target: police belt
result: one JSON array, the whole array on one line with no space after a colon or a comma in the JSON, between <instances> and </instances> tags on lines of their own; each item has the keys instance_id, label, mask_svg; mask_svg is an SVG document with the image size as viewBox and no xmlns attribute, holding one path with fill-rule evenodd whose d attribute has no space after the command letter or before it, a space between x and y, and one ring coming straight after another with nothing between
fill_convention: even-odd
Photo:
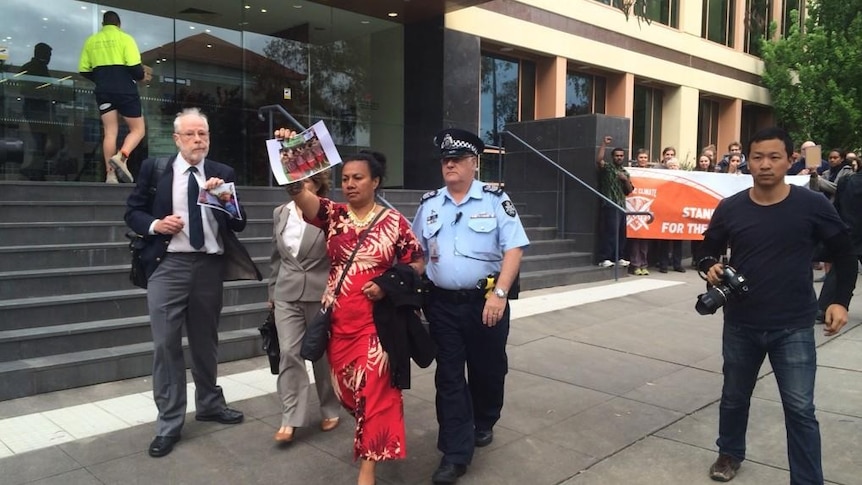
<instances>
[{"instance_id":1,"label":"police belt","mask_svg":"<svg viewBox=\"0 0 862 485\"><path fill-rule=\"evenodd\" d=\"M430 286L430 295L433 300L438 300L456 304L469 303L484 301L485 299L486 290L473 289L453 290L442 289L432 284Z\"/></svg>"}]
</instances>

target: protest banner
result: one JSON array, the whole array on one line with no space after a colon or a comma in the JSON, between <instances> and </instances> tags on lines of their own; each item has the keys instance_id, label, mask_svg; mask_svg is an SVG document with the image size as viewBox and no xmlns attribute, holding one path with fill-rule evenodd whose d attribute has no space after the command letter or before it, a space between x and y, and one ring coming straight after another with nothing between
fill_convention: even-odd
<instances>
[{"instance_id":1,"label":"protest banner","mask_svg":"<svg viewBox=\"0 0 862 485\"><path fill-rule=\"evenodd\" d=\"M751 175L743 174L739 175L705 172L646 168L627 168L635 189L626 199L627 209L631 211L650 211L655 215L651 224L646 216L628 216L627 221L627 237L639 239L682 240L703 240L702 234L706 229L713 212L721 199L750 188L753 184ZM807 187L809 176L787 176L786 181L791 184Z\"/></svg>"},{"instance_id":2,"label":"protest banner","mask_svg":"<svg viewBox=\"0 0 862 485\"><path fill-rule=\"evenodd\" d=\"M304 179L340 163L341 158L329 133L323 122L319 121L304 131L289 139L271 139L266 141L267 151L271 170L278 184L283 185L290 184Z\"/></svg>"}]
</instances>

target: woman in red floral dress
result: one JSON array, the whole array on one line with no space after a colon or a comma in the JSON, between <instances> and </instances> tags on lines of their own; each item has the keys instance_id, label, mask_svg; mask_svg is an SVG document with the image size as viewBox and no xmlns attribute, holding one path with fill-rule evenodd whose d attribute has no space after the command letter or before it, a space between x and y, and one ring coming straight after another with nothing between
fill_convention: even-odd
<instances>
[{"instance_id":1,"label":"woman in red floral dress","mask_svg":"<svg viewBox=\"0 0 862 485\"><path fill-rule=\"evenodd\" d=\"M342 172L342 188L347 204L336 203L326 198L321 198L302 188L303 184L288 185L288 191L308 222L322 229L327 237L327 249L332 265L324 305L333 305L331 335L328 350L334 389L341 402L355 416L354 459L361 458L358 485L375 484L375 466L378 461L404 458L406 454L402 393L391 384L388 356L380 344L373 318L373 303L386 295L372 280L396 264L410 264L420 275L424 268L423 252L406 219L399 213L376 204L375 195L382 182L385 170L385 158L379 153L361 152L344 160ZM369 231L349 268L339 295L331 294L363 230ZM371 224L380 211L385 211L375 224ZM277 134L290 136L288 132L280 130Z\"/></svg>"}]
</instances>

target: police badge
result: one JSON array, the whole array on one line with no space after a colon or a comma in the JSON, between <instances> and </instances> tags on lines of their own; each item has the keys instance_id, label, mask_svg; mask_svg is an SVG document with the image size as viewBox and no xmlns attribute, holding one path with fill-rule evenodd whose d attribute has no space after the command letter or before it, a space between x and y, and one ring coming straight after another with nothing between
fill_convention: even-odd
<instances>
[{"instance_id":1,"label":"police badge","mask_svg":"<svg viewBox=\"0 0 862 485\"><path fill-rule=\"evenodd\" d=\"M506 214L511 217L515 217L517 214L515 207L512 201L510 200L505 200L502 202L502 206Z\"/></svg>"}]
</instances>

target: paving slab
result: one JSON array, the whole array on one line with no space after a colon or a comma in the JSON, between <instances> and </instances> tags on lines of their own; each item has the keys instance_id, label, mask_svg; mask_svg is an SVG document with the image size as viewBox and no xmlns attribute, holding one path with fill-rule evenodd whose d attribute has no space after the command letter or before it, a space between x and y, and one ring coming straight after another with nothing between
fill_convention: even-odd
<instances>
[{"instance_id":1,"label":"paving slab","mask_svg":"<svg viewBox=\"0 0 862 485\"><path fill-rule=\"evenodd\" d=\"M38 480L51 477L83 468L80 464L57 447L42 449L19 454L13 457L0 460L0 478L4 484L15 485L27 483Z\"/></svg>"},{"instance_id":2,"label":"paving slab","mask_svg":"<svg viewBox=\"0 0 862 485\"><path fill-rule=\"evenodd\" d=\"M621 293L604 282L534 292L548 297L582 288L591 290L577 299L591 302L539 314L535 305L512 323L508 350L510 367L506 388L506 403L491 446L477 450L471 467L458 484L598 485L639 484L694 485L712 483L705 474L714 459L721 383L721 314L699 317L692 308L704 285L692 271L654 276L671 286L596 302L596 295ZM125 484L180 483L194 485L215 483L333 485L356 483L357 465L352 456L354 420L343 410L341 426L330 432L321 432L315 422L297 430L295 442L280 446L271 439L281 420L281 406L264 357L220 364L220 380L232 406L246 413L246 422L233 426L196 422L190 406L182 439L172 454L158 460L148 457L145 449L153 437L151 382L148 377L0 402L0 484ZM815 395L823 440L823 466L828 484L861 485L862 409L862 306L850 310L851 323L837 337L826 337L817 328L818 378ZM404 392L407 459L378 465L378 485L427 484L439 462L433 365L425 369L413 366L412 388ZM764 362L752 402L747 459L733 484L788 483L783 415L770 365ZM89 436L94 430L74 417L88 402L98 406L96 414L123 421L125 428ZM55 441L36 445L24 433L51 427ZM34 445L50 447L30 451Z\"/></svg>"},{"instance_id":3,"label":"paving slab","mask_svg":"<svg viewBox=\"0 0 862 485\"><path fill-rule=\"evenodd\" d=\"M85 469L79 469L57 475L32 482L29 483L32 485L102 485L102 482Z\"/></svg>"},{"instance_id":4,"label":"paving slab","mask_svg":"<svg viewBox=\"0 0 862 485\"><path fill-rule=\"evenodd\" d=\"M720 398L723 379L722 375L690 367L686 367L675 372L646 383L623 396L625 398L646 403L687 414L691 413L706 406Z\"/></svg>"},{"instance_id":5,"label":"paving slab","mask_svg":"<svg viewBox=\"0 0 862 485\"><path fill-rule=\"evenodd\" d=\"M634 355L619 351L581 343L557 337L547 337L509 350L509 365L511 369L541 376L615 395L621 395L657 378L668 375L682 368L678 365Z\"/></svg>"},{"instance_id":6,"label":"paving slab","mask_svg":"<svg viewBox=\"0 0 862 485\"><path fill-rule=\"evenodd\" d=\"M716 484L708 476L708 470L716 456L714 452L670 440L653 437L648 437L617 454L595 465L576 476L562 483L562 485L604 485L615 484L638 485L705 485ZM747 461L733 481L733 485L757 485L789 483L789 473L785 470Z\"/></svg>"},{"instance_id":7,"label":"paving slab","mask_svg":"<svg viewBox=\"0 0 862 485\"><path fill-rule=\"evenodd\" d=\"M584 455L596 458L602 458L614 453L682 418L682 413L623 398L614 398L536 432L531 436L568 448Z\"/></svg>"}]
</instances>

